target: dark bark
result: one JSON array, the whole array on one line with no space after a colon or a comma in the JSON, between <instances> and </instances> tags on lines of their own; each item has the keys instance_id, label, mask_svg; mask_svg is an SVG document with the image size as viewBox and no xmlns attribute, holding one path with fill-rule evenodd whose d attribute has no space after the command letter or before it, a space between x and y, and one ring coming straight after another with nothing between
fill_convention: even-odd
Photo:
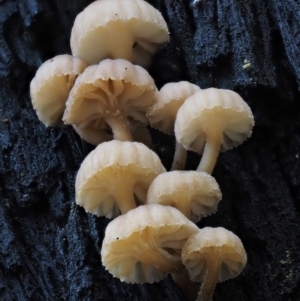
<instances>
[{"instance_id":1,"label":"dark bark","mask_svg":"<svg viewBox=\"0 0 300 301\"><path fill-rule=\"evenodd\" d=\"M239 147L220 156L214 174L224 194L217 214L203 220L198 226L222 226L236 233L242 240L248 255L248 264L240 277L217 285L214 300L300 301L300 107L299 98L300 76L300 3L296 0L202 0L191 2L180 0L154 0L150 2L162 11L167 20L171 34L171 43L156 55L150 71L159 87L169 81L189 80L205 88L210 86L233 89L241 94L251 107L255 116L256 124L252 137ZM92 147L80 139L71 127L46 128L38 120L30 102L29 83L39 65L45 60L58 54L69 53L69 35L75 16L92 1L24 0L1 0L0 5L0 147L0 300L185 300L179 290L170 278L153 285L130 285L122 283L108 274L101 265L100 250L105 228L109 220L88 215L74 203L74 179L80 164ZM153 131L156 150L166 166L170 166L174 149L174 139ZM189 153L188 168L193 169L197 166L199 157ZM243 69L245 59L252 64L249 69Z\"/></svg>"}]
</instances>

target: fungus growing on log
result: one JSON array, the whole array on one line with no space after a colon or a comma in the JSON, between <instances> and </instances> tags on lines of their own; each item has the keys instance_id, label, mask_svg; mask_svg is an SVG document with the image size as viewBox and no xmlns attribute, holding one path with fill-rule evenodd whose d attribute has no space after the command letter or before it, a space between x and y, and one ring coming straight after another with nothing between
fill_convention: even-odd
<instances>
[{"instance_id":1,"label":"fungus growing on log","mask_svg":"<svg viewBox=\"0 0 300 301\"><path fill-rule=\"evenodd\" d=\"M47 126L52 126L61 123L62 116L65 109L65 105L70 91L73 86L76 79L85 69L87 65L84 61L76 57L69 55L59 55L47 61L40 66L30 84L30 94L33 106L39 119Z\"/></svg>"},{"instance_id":2,"label":"fungus growing on log","mask_svg":"<svg viewBox=\"0 0 300 301\"><path fill-rule=\"evenodd\" d=\"M192 150L201 154L203 152L202 158L197 170L206 172L211 174L213 170L220 151L225 151L237 146L251 136L254 123L254 118L251 109L243 99L235 91L212 88L200 90L187 99L181 107L178 112L175 124L175 133L177 141L182 144L185 148Z\"/></svg>"},{"instance_id":3,"label":"fungus growing on log","mask_svg":"<svg viewBox=\"0 0 300 301\"><path fill-rule=\"evenodd\" d=\"M169 83L164 85L158 93L157 101L150 109L147 114L151 126L169 135L174 134L174 124L176 119L177 113L179 109L186 99L192 95L197 91L200 90L200 87L186 81L179 82ZM175 153L171 170L184 169L186 161L186 150L180 143L176 142Z\"/></svg>"},{"instance_id":4,"label":"fungus growing on log","mask_svg":"<svg viewBox=\"0 0 300 301\"><path fill-rule=\"evenodd\" d=\"M107 58L116 59L124 59L136 64L144 66L148 66L151 60L152 54L157 51L160 46L169 41L169 34L166 22L159 11L143 0L100 0L92 3L87 7L76 17L71 34L71 49L73 54L84 59L90 64L97 64L102 60Z\"/></svg>"},{"instance_id":5,"label":"fungus growing on log","mask_svg":"<svg viewBox=\"0 0 300 301\"><path fill-rule=\"evenodd\" d=\"M113 137L108 131L112 131L114 139L125 141L131 141L133 140L127 118L130 117L147 125L148 121L145 115L150 106L155 103L157 90L152 78L146 70L139 66L134 65L122 59L114 60L107 59L103 61L98 65L89 66L77 79L66 104L66 108L63 119L66 124L72 124L76 126L76 131L80 134L82 138L90 142L102 142Z\"/></svg>"},{"instance_id":6,"label":"fungus growing on log","mask_svg":"<svg viewBox=\"0 0 300 301\"><path fill-rule=\"evenodd\" d=\"M166 277L168 273L177 272L183 268L180 256L182 248L188 238L199 230L197 226L190 221L181 213L175 208L168 206L163 206L156 204L144 205L132 210L125 214L118 217L108 224L106 229L101 251L102 263L111 274L123 281L131 283L151 283L159 281Z\"/></svg>"},{"instance_id":7,"label":"fungus growing on log","mask_svg":"<svg viewBox=\"0 0 300 301\"><path fill-rule=\"evenodd\" d=\"M201 218L216 212L218 204L222 197L222 195L218 184L214 178L206 173L194 171L172 171L170 172L162 173L155 178L149 188L147 198L147 204L152 204L157 203L163 205L175 207L188 218L197 223Z\"/></svg>"},{"instance_id":8,"label":"fungus growing on log","mask_svg":"<svg viewBox=\"0 0 300 301\"><path fill-rule=\"evenodd\" d=\"M88 212L101 216L105 216L111 218L118 216L121 212L123 214L136 207L137 203L142 204L146 203L146 197L148 189L155 177L161 173L166 171L157 155L143 144L136 142L123 142L114 140L109 142L105 142L101 144L84 159L78 172L75 185L76 195L76 203L84 208Z\"/></svg>"},{"instance_id":9,"label":"fungus growing on log","mask_svg":"<svg viewBox=\"0 0 300 301\"><path fill-rule=\"evenodd\" d=\"M198 233L190 237L186 242L182 250L182 261L189 273L190 279L202 283L198 296L197 301L212 301L212 297L217 283L232 278L237 277L244 268L247 262L247 256L241 241L235 234L221 227L217 228L205 227L207 228L200 229Z\"/></svg>"}]
</instances>

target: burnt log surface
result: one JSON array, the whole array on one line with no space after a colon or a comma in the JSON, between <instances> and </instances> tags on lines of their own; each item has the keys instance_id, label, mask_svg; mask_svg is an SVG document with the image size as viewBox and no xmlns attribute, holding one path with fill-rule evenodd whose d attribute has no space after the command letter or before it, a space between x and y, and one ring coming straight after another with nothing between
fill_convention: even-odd
<instances>
[{"instance_id":1,"label":"burnt log surface","mask_svg":"<svg viewBox=\"0 0 300 301\"><path fill-rule=\"evenodd\" d=\"M223 199L216 214L202 220L198 226L222 226L238 235L243 242L248 255L248 263L240 277L217 285L214 300L230 301L237 300L300 301L300 101L299 97L300 79L300 3L296 0L194 0L154 0L149 2L162 12L167 21L171 35L171 43L154 56L150 71L158 87L170 81L189 80L203 88L211 87L228 88L239 92L253 110L256 122L252 137L236 149L220 154L214 173L223 193ZM105 229L109 221L88 214L74 204L74 184L76 173L83 159L93 148L78 137L71 127L46 128L37 118L29 98L29 84L41 63L57 54L70 53L69 40L72 25L77 14L92 1L86 0L0 0L0 207L0 300L186 300L170 277L153 285L128 285L111 276L101 265L100 251ZM168 137L153 130L151 133L158 153L166 167L170 167L174 150L174 137ZM199 160L197 155L189 154L187 169L195 169Z\"/></svg>"}]
</instances>

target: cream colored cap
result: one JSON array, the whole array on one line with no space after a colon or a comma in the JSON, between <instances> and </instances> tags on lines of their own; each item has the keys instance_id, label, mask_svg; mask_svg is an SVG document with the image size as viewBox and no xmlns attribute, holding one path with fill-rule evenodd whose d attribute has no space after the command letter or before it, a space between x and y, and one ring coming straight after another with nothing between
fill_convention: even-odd
<instances>
[{"instance_id":1,"label":"cream colored cap","mask_svg":"<svg viewBox=\"0 0 300 301\"><path fill-rule=\"evenodd\" d=\"M175 272L182 268L180 257L181 250L188 237L196 233L198 230L197 226L190 221L176 209L172 207L155 204L151 205L147 205L136 208L110 222L106 229L101 251L102 263L113 276L130 283L152 283L160 280L167 276L168 273Z\"/></svg>"},{"instance_id":2,"label":"cream colored cap","mask_svg":"<svg viewBox=\"0 0 300 301\"><path fill-rule=\"evenodd\" d=\"M204 282L205 275L207 275L207 265L213 265L213 261L216 261L216 256L221 259L221 264L219 272L218 283L234 277L238 276L245 266L247 262L247 256L241 241L235 234L221 227L215 228L207 227L200 230L197 234L190 237L186 243L182 250L182 260L187 269L188 269L191 280L200 282ZM212 261L212 264L209 264L208 261Z\"/></svg>"},{"instance_id":3,"label":"cream colored cap","mask_svg":"<svg viewBox=\"0 0 300 301\"><path fill-rule=\"evenodd\" d=\"M174 131L174 125L177 113L179 109L186 99L192 95L197 91L201 89L198 86L186 81L182 81L180 82L168 83L164 85L158 93L158 98L156 103L152 106L148 112L148 118L152 127L156 128L161 131L167 134L172 134Z\"/></svg>"},{"instance_id":4,"label":"cream colored cap","mask_svg":"<svg viewBox=\"0 0 300 301\"><path fill-rule=\"evenodd\" d=\"M235 91L212 88L200 90L187 99L178 112L175 124L175 131L176 139L186 148L202 154L207 135L214 135L214 131L223 131L222 139L221 150L224 151L237 146L251 136L254 123L254 118L251 109L243 99Z\"/></svg>"},{"instance_id":5,"label":"cream colored cap","mask_svg":"<svg viewBox=\"0 0 300 301\"><path fill-rule=\"evenodd\" d=\"M193 171L172 171L170 172L162 173L155 178L149 188L147 198L147 204L153 204L157 203L163 205L175 207L180 211L188 218L197 223L201 218L211 214L217 211L217 207L222 197L222 195L218 184L214 178L206 173Z\"/></svg>"},{"instance_id":6,"label":"cream colored cap","mask_svg":"<svg viewBox=\"0 0 300 301\"><path fill-rule=\"evenodd\" d=\"M97 64L102 60L108 58L116 59L121 58L146 67L150 62L151 56L159 47L160 45L169 41L169 34L167 25L160 12L143 0L100 0L92 3L87 7L76 17L71 34L71 49L73 54L82 58L90 64Z\"/></svg>"},{"instance_id":7,"label":"cream colored cap","mask_svg":"<svg viewBox=\"0 0 300 301\"><path fill-rule=\"evenodd\" d=\"M63 118L64 122L68 124L75 124L78 132L83 133L83 138L88 137L87 141L103 141L102 137L107 135L107 129L115 124L111 121L121 120L124 127L128 126L127 117L131 117L144 123L149 123L145 115L149 107L155 103L157 98L157 90L154 81L147 71L141 67L121 59L117 60L112 60L108 59L103 61L98 65L89 66L77 79L66 104L66 109Z\"/></svg>"},{"instance_id":8,"label":"cream colored cap","mask_svg":"<svg viewBox=\"0 0 300 301\"><path fill-rule=\"evenodd\" d=\"M154 178L159 174L166 171L157 155L143 144L135 142L123 142L114 140L109 142L105 142L101 144L84 159L78 172L75 185L76 195L76 203L84 207L86 211L97 215L112 218L118 215L136 207L136 203L141 204L145 203L148 189Z\"/></svg>"},{"instance_id":9,"label":"cream colored cap","mask_svg":"<svg viewBox=\"0 0 300 301\"><path fill-rule=\"evenodd\" d=\"M71 89L76 79L85 69L87 65L82 59L68 55L58 55L42 64L37 71L35 76L31 82L30 87L30 94L33 106L39 118L46 126L50 126L58 124L61 120L65 108L65 104L68 98Z\"/></svg>"}]
</instances>

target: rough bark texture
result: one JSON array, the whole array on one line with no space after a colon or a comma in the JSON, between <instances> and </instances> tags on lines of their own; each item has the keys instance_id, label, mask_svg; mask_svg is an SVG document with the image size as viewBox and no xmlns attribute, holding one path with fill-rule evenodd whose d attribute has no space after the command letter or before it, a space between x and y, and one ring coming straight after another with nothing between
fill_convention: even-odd
<instances>
[{"instance_id":1,"label":"rough bark texture","mask_svg":"<svg viewBox=\"0 0 300 301\"><path fill-rule=\"evenodd\" d=\"M299 98L300 78L300 3L296 0L196 0L192 3L187 0L152 0L152 4L162 11L168 23L171 34L171 43L156 55L150 71L159 87L169 81L189 80L205 88L210 86L233 89L241 94L254 111L256 125L252 137L239 147L220 156L214 174L223 192L223 198L217 214L203 220L198 226L223 226L237 234L242 240L248 255L248 264L240 277L217 285L214 300L293 301L300 300L300 108ZM92 147L80 139L71 127L45 128L36 116L29 98L29 83L39 65L45 60L58 54L69 53L69 39L71 27L75 17L91 1L85 0L0 0L0 147L0 300L186 300L170 277L154 285L127 285L109 275L102 266L99 254L107 220L89 215L74 204L74 179L80 164ZM174 148L174 139L153 131L156 149L166 167L170 167ZM197 166L199 157L189 153L188 168L193 169ZM246 61L252 63L249 69L242 69Z\"/></svg>"}]
</instances>

